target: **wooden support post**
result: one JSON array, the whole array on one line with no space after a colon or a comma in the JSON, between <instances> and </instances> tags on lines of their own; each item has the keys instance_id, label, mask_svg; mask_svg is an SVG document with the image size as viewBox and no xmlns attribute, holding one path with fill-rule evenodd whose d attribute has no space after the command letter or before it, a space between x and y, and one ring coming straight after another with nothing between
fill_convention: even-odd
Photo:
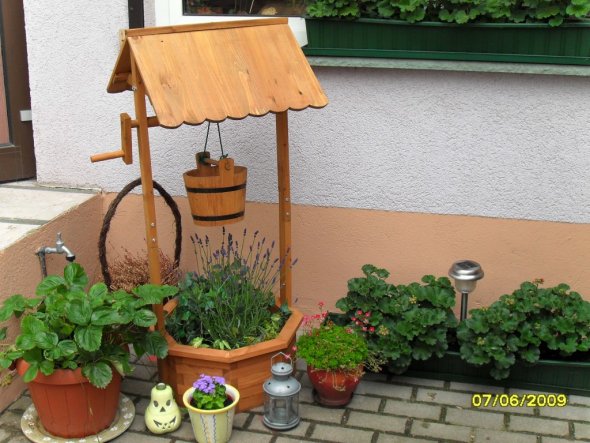
<instances>
[{"instance_id":1,"label":"wooden support post","mask_svg":"<svg viewBox=\"0 0 590 443\"><path fill-rule=\"evenodd\" d=\"M132 54L131 62L132 64L132 72L134 88L134 101L136 113L138 143L140 163L145 226L150 282L154 284L161 284L161 272L159 258L159 254L153 185L153 181L150 152L148 125L145 100L146 96L145 87L136 67L135 61ZM155 305L154 309L158 318L158 329L163 330L163 310L161 305Z\"/></svg>"},{"instance_id":2,"label":"wooden support post","mask_svg":"<svg viewBox=\"0 0 590 443\"><path fill-rule=\"evenodd\" d=\"M148 254L148 264L151 284L161 284L161 269L160 265L154 195L153 190L153 180L149 139L149 129L146 105L146 93L145 86L138 70L133 54L131 54L131 63L136 119L138 123L137 131L143 201L146 243ZM163 305L152 305L157 318L157 327L160 332L165 332ZM158 369L160 377L164 381L168 380L168 368L165 360L158 360Z\"/></svg>"},{"instance_id":3,"label":"wooden support post","mask_svg":"<svg viewBox=\"0 0 590 443\"><path fill-rule=\"evenodd\" d=\"M290 187L289 143L288 134L288 111L284 111L276 114L277 159L279 202L279 248L280 258L284 260L284 264L281 269L280 274L280 302L291 306L292 287L291 264L291 210Z\"/></svg>"}]
</instances>

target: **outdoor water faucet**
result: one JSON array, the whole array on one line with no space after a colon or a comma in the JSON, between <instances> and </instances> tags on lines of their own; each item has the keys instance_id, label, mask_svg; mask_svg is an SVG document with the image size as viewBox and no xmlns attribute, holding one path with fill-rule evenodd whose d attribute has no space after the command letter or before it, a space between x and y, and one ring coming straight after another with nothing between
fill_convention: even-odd
<instances>
[{"instance_id":1,"label":"outdoor water faucet","mask_svg":"<svg viewBox=\"0 0 590 443\"><path fill-rule=\"evenodd\" d=\"M66 255L66 260L70 262L74 261L76 257L74 253L66 246L65 245L61 237L61 233L57 233L56 248L56 252L59 254L65 253Z\"/></svg>"},{"instance_id":2,"label":"outdoor water faucet","mask_svg":"<svg viewBox=\"0 0 590 443\"><path fill-rule=\"evenodd\" d=\"M63 241L61 236L61 232L58 232L55 247L41 247L36 251L36 255L38 255L40 261L43 277L47 276L46 264L45 255L54 253L59 254L65 254L66 258L69 262L73 262L76 257L74 253L67 247Z\"/></svg>"}]
</instances>

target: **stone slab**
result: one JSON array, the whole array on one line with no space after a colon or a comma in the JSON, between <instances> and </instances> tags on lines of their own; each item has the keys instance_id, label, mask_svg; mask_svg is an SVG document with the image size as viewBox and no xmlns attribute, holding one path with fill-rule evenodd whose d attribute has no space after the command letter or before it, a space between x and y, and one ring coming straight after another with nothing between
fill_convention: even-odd
<instances>
[{"instance_id":1,"label":"stone slab","mask_svg":"<svg viewBox=\"0 0 590 443\"><path fill-rule=\"evenodd\" d=\"M461 426L446 424L423 421L424 420L415 420L412 424L410 431L411 435L415 435L423 437L428 437L446 440L453 440L457 441L468 442L473 439L474 433L470 427Z\"/></svg>"},{"instance_id":2,"label":"stone slab","mask_svg":"<svg viewBox=\"0 0 590 443\"><path fill-rule=\"evenodd\" d=\"M328 442L343 443L348 443L371 442L374 433L373 431L353 429L340 426L318 425L315 428L311 437L317 439Z\"/></svg>"},{"instance_id":3,"label":"stone slab","mask_svg":"<svg viewBox=\"0 0 590 443\"><path fill-rule=\"evenodd\" d=\"M511 416L510 418L509 429L519 431L530 431L541 434L560 436L565 436L569 435L569 426L566 421L556 420L552 420L540 417Z\"/></svg>"},{"instance_id":4,"label":"stone slab","mask_svg":"<svg viewBox=\"0 0 590 443\"><path fill-rule=\"evenodd\" d=\"M376 430L390 432L403 433L405 429L407 419L399 417L389 416L381 414L372 414L363 412L351 411L346 424L350 426L372 430Z\"/></svg>"},{"instance_id":5,"label":"stone slab","mask_svg":"<svg viewBox=\"0 0 590 443\"><path fill-rule=\"evenodd\" d=\"M383 413L408 417L421 418L435 420L439 420L441 413L441 406L410 402L391 399L387 399Z\"/></svg>"},{"instance_id":6,"label":"stone slab","mask_svg":"<svg viewBox=\"0 0 590 443\"><path fill-rule=\"evenodd\" d=\"M417 395L416 400L429 403L443 404L467 408L471 407L471 394L462 393L424 388L419 388Z\"/></svg>"},{"instance_id":7,"label":"stone slab","mask_svg":"<svg viewBox=\"0 0 590 443\"><path fill-rule=\"evenodd\" d=\"M498 413L488 412L477 410L463 410L452 408L448 408L446 415L446 422L452 424L474 427L489 429L504 430L504 414Z\"/></svg>"}]
</instances>

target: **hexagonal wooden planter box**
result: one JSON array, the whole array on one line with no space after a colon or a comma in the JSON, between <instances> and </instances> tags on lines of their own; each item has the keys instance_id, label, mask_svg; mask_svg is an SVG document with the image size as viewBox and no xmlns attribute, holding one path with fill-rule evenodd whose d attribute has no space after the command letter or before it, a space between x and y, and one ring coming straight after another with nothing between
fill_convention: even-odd
<instances>
[{"instance_id":1,"label":"hexagonal wooden planter box","mask_svg":"<svg viewBox=\"0 0 590 443\"><path fill-rule=\"evenodd\" d=\"M182 395L202 373L213 375L223 376L227 382L238 389L240 393L240 400L237 407L238 412L248 410L262 405L264 400L262 386L264 381L271 376L271 357L278 352L289 352L296 340L296 333L304 315L298 310L291 308L292 313L277 338L265 342L228 351L206 348L197 348L177 343L173 337L166 333L165 336L169 346L169 353L162 363L164 371L160 375L165 382L170 385L176 394L177 404L182 405ZM176 307L176 301L172 300L164 306L165 311L170 312Z\"/></svg>"}]
</instances>

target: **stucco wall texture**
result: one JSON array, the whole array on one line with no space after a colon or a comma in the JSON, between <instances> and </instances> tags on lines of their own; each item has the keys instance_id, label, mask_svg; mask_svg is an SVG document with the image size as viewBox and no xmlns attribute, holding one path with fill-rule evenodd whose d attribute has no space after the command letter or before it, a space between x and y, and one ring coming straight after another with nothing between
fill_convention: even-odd
<instances>
[{"instance_id":1,"label":"stucco wall texture","mask_svg":"<svg viewBox=\"0 0 590 443\"><path fill-rule=\"evenodd\" d=\"M536 75L344 68L314 68L331 102L325 109L290 113L292 199L295 204L335 207L586 223L590 222L590 158L587 154L589 86L588 78ZM127 26L127 0L76 3L63 0L25 0L25 8L38 178L40 182L103 187L106 191L117 191L138 175L138 165L126 166L119 160L92 165L88 160L91 154L119 149L119 113L126 112L133 116L132 93L110 95L104 91L118 52L118 30ZM240 163L249 167L248 201L276 202L276 176L273 115L257 119L222 122L221 127L226 149ZM173 195L184 195L181 173L193 166L195 150L202 149L206 127L184 127L175 130L153 129L151 135L154 177Z\"/></svg>"}]
</instances>

